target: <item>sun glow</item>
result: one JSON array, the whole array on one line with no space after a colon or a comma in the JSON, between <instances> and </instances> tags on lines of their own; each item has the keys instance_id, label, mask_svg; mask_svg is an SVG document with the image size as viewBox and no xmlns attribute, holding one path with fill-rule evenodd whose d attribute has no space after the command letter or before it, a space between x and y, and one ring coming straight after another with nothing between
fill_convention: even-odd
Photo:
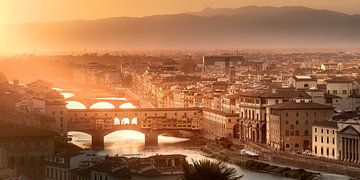
<instances>
[{"instance_id":1,"label":"sun glow","mask_svg":"<svg viewBox=\"0 0 360 180\"><path fill-rule=\"evenodd\" d=\"M66 104L66 108L69 109L86 109L86 106L83 104L79 102L75 101L67 101Z\"/></svg>"},{"instance_id":2,"label":"sun glow","mask_svg":"<svg viewBox=\"0 0 360 180\"><path fill-rule=\"evenodd\" d=\"M105 141L110 142L114 142L119 140L120 139L124 139L139 140L144 141L145 139L145 135L143 133L131 130L120 130L122 131L117 131L109 134L105 136Z\"/></svg>"},{"instance_id":3,"label":"sun glow","mask_svg":"<svg viewBox=\"0 0 360 180\"><path fill-rule=\"evenodd\" d=\"M99 102L97 103L96 103L91 106L90 105L90 109L115 109L115 106L113 104L106 102Z\"/></svg>"}]
</instances>

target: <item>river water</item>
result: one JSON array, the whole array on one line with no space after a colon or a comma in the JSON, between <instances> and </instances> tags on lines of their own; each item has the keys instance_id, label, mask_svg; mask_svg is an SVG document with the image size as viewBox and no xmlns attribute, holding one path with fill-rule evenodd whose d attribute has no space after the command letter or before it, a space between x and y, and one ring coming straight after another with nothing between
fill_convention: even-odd
<instances>
[{"instance_id":1,"label":"river water","mask_svg":"<svg viewBox=\"0 0 360 180\"><path fill-rule=\"evenodd\" d=\"M187 160L212 159L203 155L201 151L196 148L188 148L180 147L176 144L189 140L188 139L172 137L163 136L159 136L159 147L149 149L144 147L144 140L145 138L143 134L135 131L119 131L112 133L105 137L105 149L96 153L97 155L101 156L110 155L114 155L118 154L119 156L123 155L130 156L145 157L154 155L159 154L182 154L187 156ZM245 170L233 165L229 165L235 167L240 176L240 174L245 176L241 179L250 180L259 180L263 179L270 180L285 180L290 178L285 178L268 174L260 173ZM82 147L87 148L91 146L91 137L87 134L76 132L71 132L69 133L73 138L73 143ZM167 180L174 179L178 179L178 177L167 177L159 178L153 179L162 179ZM148 179L150 178L139 177L135 177L135 179Z\"/></svg>"},{"instance_id":2,"label":"river water","mask_svg":"<svg viewBox=\"0 0 360 180\"><path fill-rule=\"evenodd\" d=\"M108 155L113 156L117 154L120 156L127 156L146 157L158 154L181 154L186 155L188 161L206 159L215 160L205 156L198 148L184 147L178 145L190 140L189 139L164 136L159 135L159 146L156 148L145 148L144 144L145 138L144 134L140 133L141 132L122 130L124 131L118 131L105 136L105 146L104 150L98 151L96 153L97 155L102 156ZM250 171L242 169L234 165L228 164L236 169L239 175L243 175L243 180L286 180L291 179L278 176ZM72 137L72 143L84 148L88 148L91 147L91 136L80 132L68 132ZM141 180L144 179L164 180L179 179L179 177L160 177L152 178L137 176L132 178ZM68 108L73 109L81 109L85 108L81 103L68 101ZM324 174L321 179L349 179L343 176ZM137 108L130 103L125 103L122 108ZM72 97L73 93L63 93L64 98ZM115 108L105 104L104 104L102 108ZM105 98L100 100L106 100Z\"/></svg>"}]
</instances>

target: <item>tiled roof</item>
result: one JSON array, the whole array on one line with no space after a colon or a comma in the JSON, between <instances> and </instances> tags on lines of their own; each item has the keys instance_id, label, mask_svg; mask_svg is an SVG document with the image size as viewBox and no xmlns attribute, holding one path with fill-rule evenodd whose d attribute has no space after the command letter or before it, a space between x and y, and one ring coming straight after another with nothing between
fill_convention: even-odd
<instances>
[{"instance_id":1,"label":"tiled roof","mask_svg":"<svg viewBox=\"0 0 360 180\"><path fill-rule=\"evenodd\" d=\"M311 102L301 102L289 101L287 102L286 102L269 106L271 109L284 110L300 110L313 109L317 109L328 110L335 109L331 106L325 105L317 103Z\"/></svg>"},{"instance_id":2,"label":"tiled roof","mask_svg":"<svg viewBox=\"0 0 360 180\"><path fill-rule=\"evenodd\" d=\"M321 121L323 122L318 122L314 124L313 125L313 126L326 127L337 128L337 122L331 121Z\"/></svg>"},{"instance_id":3,"label":"tiled roof","mask_svg":"<svg viewBox=\"0 0 360 180\"><path fill-rule=\"evenodd\" d=\"M205 112L209 112L221 115L221 116L230 117L239 117L239 114L234 114L223 112L225 111L218 110L207 108L203 108L204 113Z\"/></svg>"},{"instance_id":4,"label":"tiled roof","mask_svg":"<svg viewBox=\"0 0 360 180\"><path fill-rule=\"evenodd\" d=\"M350 79L346 77L335 77L333 78L325 81L328 83L350 83L354 82Z\"/></svg>"}]
</instances>

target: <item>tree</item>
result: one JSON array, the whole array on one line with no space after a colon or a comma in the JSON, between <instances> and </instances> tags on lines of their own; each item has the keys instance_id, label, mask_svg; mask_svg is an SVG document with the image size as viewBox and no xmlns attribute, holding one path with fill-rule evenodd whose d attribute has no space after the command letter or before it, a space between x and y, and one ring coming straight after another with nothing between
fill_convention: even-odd
<instances>
[{"instance_id":1,"label":"tree","mask_svg":"<svg viewBox=\"0 0 360 180\"><path fill-rule=\"evenodd\" d=\"M191 165L187 162L184 163L183 168L184 175L183 180L237 180L241 178L243 176L237 176L236 171L234 168L229 167L225 164L222 162L212 162L208 160L204 160L196 161L193 160Z\"/></svg>"}]
</instances>

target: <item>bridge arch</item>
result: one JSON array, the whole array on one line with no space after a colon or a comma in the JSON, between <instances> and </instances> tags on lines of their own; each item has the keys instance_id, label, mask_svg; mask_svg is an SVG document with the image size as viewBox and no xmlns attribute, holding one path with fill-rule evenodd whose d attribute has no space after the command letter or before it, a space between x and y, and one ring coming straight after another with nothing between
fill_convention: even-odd
<instances>
[{"instance_id":1,"label":"bridge arch","mask_svg":"<svg viewBox=\"0 0 360 180\"><path fill-rule=\"evenodd\" d=\"M92 104L90 107L90 109L115 109L115 105L111 103L107 102L99 102Z\"/></svg>"},{"instance_id":2,"label":"bridge arch","mask_svg":"<svg viewBox=\"0 0 360 180\"><path fill-rule=\"evenodd\" d=\"M76 101L66 101L66 108L69 109L87 109L85 105L83 103Z\"/></svg>"},{"instance_id":3,"label":"bridge arch","mask_svg":"<svg viewBox=\"0 0 360 180\"><path fill-rule=\"evenodd\" d=\"M118 107L121 109L134 109L137 107L135 106L130 102L127 102L122 104Z\"/></svg>"}]
</instances>

